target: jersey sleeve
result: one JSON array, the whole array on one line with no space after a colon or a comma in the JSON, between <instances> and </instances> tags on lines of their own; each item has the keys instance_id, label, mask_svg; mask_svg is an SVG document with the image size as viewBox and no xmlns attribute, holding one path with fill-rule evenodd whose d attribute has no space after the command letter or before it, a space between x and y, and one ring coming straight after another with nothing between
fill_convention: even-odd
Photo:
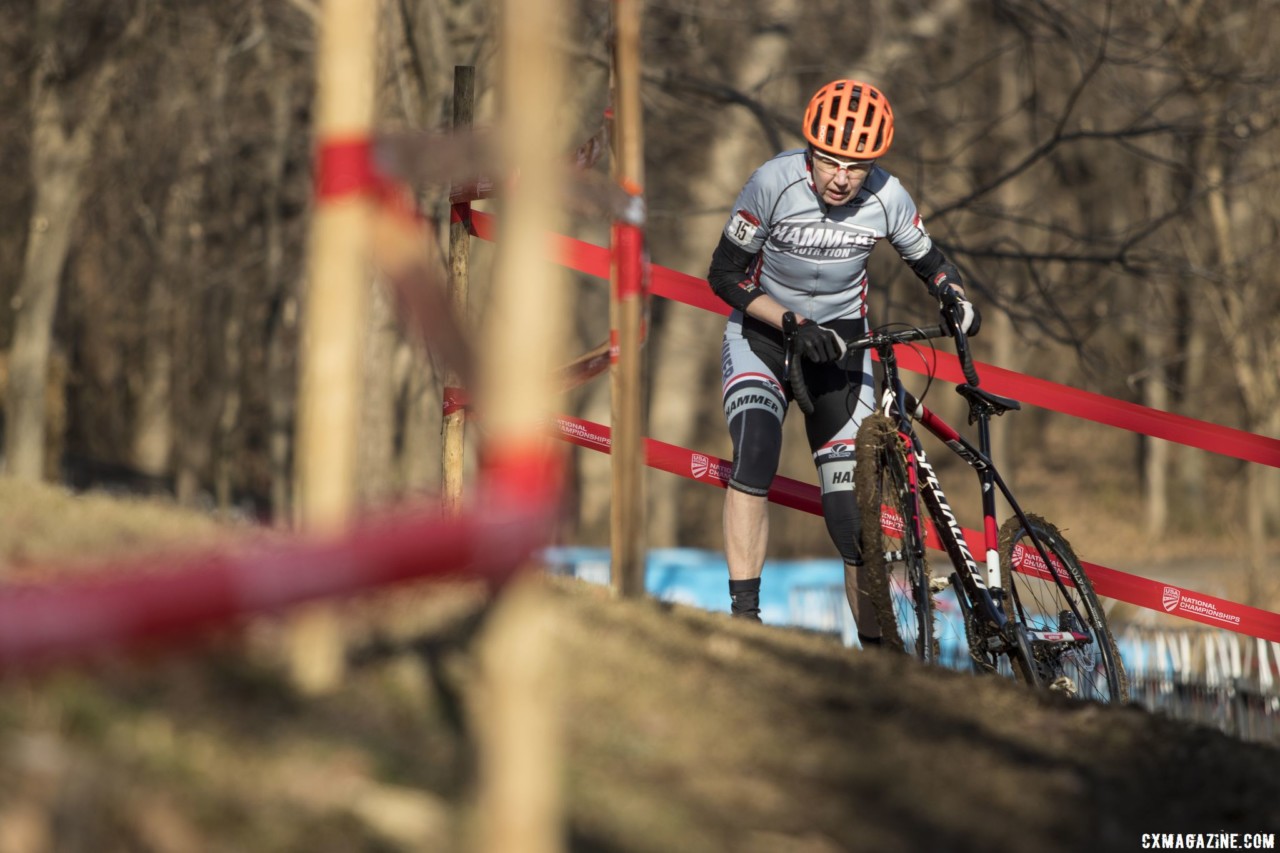
<instances>
[{"instance_id":1,"label":"jersey sleeve","mask_svg":"<svg viewBox=\"0 0 1280 853\"><path fill-rule=\"evenodd\" d=\"M768 236L767 216L777 193L770 188L772 183L766 170L762 167L752 174L734 202L733 211L726 224L723 233L725 238L751 255L757 254L762 248Z\"/></svg>"},{"instance_id":2,"label":"jersey sleeve","mask_svg":"<svg viewBox=\"0 0 1280 853\"><path fill-rule=\"evenodd\" d=\"M921 217L911 196L896 178L891 178L883 196L886 208L888 239L903 259L908 262L920 259L932 249L933 242L924 225Z\"/></svg>"}]
</instances>

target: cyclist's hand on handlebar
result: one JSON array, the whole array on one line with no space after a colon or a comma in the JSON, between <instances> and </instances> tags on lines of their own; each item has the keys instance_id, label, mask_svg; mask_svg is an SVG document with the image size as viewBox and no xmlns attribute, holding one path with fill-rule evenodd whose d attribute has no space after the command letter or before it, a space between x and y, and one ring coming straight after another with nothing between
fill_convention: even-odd
<instances>
[{"instance_id":1,"label":"cyclist's hand on handlebar","mask_svg":"<svg viewBox=\"0 0 1280 853\"><path fill-rule=\"evenodd\" d=\"M846 344L839 334L827 327L806 319L795 329L794 344L796 352L815 362L821 363L835 361L842 357L846 351Z\"/></svg>"},{"instance_id":2,"label":"cyclist's hand on handlebar","mask_svg":"<svg viewBox=\"0 0 1280 853\"><path fill-rule=\"evenodd\" d=\"M945 316L954 309L954 316L960 329L970 337L978 335L981 324L981 316L977 308L971 303L959 292L949 284L944 283L938 287L937 294L941 310Z\"/></svg>"}]
</instances>

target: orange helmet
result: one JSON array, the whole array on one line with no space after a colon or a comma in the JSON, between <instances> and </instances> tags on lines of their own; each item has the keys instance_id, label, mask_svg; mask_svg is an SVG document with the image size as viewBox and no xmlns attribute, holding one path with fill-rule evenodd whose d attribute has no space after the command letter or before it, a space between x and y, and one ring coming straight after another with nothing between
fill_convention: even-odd
<instances>
[{"instance_id":1,"label":"orange helmet","mask_svg":"<svg viewBox=\"0 0 1280 853\"><path fill-rule=\"evenodd\" d=\"M875 159L887 152L893 140L894 126L892 109L885 95L875 87L857 80L842 79L830 82L819 90L811 99L805 113L803 130L805 138L814 146L822 151L859 159Z\"/></svg>"}]
</instances>

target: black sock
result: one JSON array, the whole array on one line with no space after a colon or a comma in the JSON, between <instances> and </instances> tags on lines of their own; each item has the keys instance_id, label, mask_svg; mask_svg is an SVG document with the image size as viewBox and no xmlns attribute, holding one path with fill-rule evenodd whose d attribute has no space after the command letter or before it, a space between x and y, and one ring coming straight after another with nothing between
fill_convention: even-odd
<instances>
[{"instance_id":1,"label":"black sock","mask_svg":"<svg viewBox=\"0 0 1280 853\"><path fill-rule=\"evenodd\" d=\"M729 589L732 601L732 612L734 616L759 620L759 593L761 581L759 577L751 579L743 580L729 580Z\"/></svg>"},{"instance_id":2,"label":"black sock","mask_svg":"<svg viewBox=\"0 0 1280 853\"><path fill-rule=\"evenodd\" d=\"M882 645L882 637L869 637L858 631L858 637L859 641L864 648L869 647L877 647Z\"/></svg>"}]
</instances>

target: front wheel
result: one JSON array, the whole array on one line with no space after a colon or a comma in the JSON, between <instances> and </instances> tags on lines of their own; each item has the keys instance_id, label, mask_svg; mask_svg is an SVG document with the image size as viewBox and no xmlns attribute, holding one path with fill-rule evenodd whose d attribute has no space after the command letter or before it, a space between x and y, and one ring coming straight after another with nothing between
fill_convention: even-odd
<instances>
[{"instance_id":1,"label":"front wheel","mask_svg":"<svg viewBox=\"0 0 1280 853\"><path fill-rule=\"evenodd\" d=\"M1039 680L1050 688L1076 697L1107 703L1124 703L1128 697L1128 687L1123 665L1097 596L1070 544L1056 527L1041 517L1027 514L1025 526L1016 515L999 529L1000 579L1009 598L1006 602L1010 617L1021 622L1030 635L1032 656ZM1050 562L1048 566L1035 542L1039 542Z\"/></svg>"},{"instance_id":2,"label":"front wheel","mask_svg":"<svg viewBox=\"0 0 1280 853\"><path fill-rule=\"evenodd\" d=\"M856 442L855 484L861 520L861 546L868 588L860 593L869 596L875 607L885 646L900 651L908 651L925 661L936 661L939 647L934 632L934 606L920 520L912 509L915 492L911 491L903 441L894 424L881 413L866 417L859 429Z\"/></svg>"}]
</instances>

